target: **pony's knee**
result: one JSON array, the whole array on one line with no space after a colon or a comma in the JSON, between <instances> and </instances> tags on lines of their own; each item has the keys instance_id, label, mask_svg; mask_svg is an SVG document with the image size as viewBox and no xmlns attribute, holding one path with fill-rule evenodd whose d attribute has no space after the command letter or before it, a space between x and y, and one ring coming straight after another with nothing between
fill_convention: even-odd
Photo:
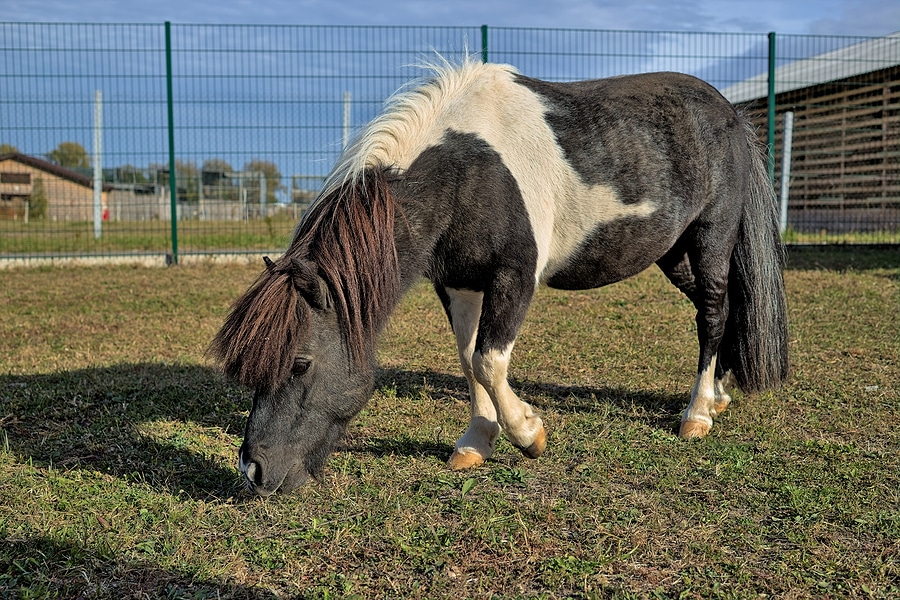
<instances>
[{"instance_id":1,"label":"pony's knee","mask_svg":"<svg viewBox=\"0 0 900 600\"><path fill-rule=\"evenodd\" d=\"M471 372L477 382L487 389L492 390L496 389L506 381L506 374L509 361L509 353L498 350L489 350L484 352L476 351L472 355L470 364Z\"/></svg>"},{"instance_id":2,"label":"pony's knee","mask_svg":"<svg viewBox=\"0 0 900 600\"><path fill-rule=\"evenodd\" d=\"M510 348L502 351L475 352L473 356L473 370L475 378L488 392L497 410L498 421L511 443L523 451L526 456L535 458L543 453L546 443L546 435L542 421L530 405L519 398L509 385L506 377Z\"/></svg>"}]
</instances>

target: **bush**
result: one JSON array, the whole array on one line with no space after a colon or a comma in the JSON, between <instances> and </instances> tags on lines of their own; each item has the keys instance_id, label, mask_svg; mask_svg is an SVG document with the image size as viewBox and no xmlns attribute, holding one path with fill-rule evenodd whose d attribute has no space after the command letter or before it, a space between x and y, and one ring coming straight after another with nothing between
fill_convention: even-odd
<instances>
[{"instance_id":1,"label":"bush","mask_svg":"<svg viewBox=\"0 0 900 600\"><path fill-rule=\"evenodd\" d=\"M42 177L36 177L33 183L32 192L28 207L28 215L29 219L42 218L46 217L47 205L47 198Z\"/></svg>"}]
</instances>

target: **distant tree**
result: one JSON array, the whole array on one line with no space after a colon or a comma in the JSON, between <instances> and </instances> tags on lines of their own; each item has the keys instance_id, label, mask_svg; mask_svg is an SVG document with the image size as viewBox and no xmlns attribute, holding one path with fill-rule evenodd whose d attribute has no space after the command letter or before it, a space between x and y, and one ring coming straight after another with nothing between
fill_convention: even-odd
<instances>
[{"instance_id":1,"label":"distant tree","mask_svg":"<svg viewBox=\"0 0 900 600\"><path fill-rule=\"evenodd\" d=\"M195 162L178 160L176 158L175 165L176 173L179 178L197 178L199 175L199 170Z\"/></svg>"},{"instance_id":2,"label":"distant tree","mask_svg":"<svg viewBox=\"0 0 900 600\"><path fill-rule=\"evenodd\" d=\"M129 163L117 168L116 178L118 182L126 184L140 184L149 183L150 179L146 176L145 171Z\"/></svg>"},{"instance_id":3,"label":"distant tree","mask_svg":"<svg viewBox=\"0 0 900 600\"><path fill-rule=\"evenodd\" d=\"M15 146L8 144L4 143L0 145L0 155L5 154L12 154L19 153L19 150Z\"/></svg>"},{"instance_id":4,"label":"distant tree","mask_svg":"<svg viewBox=\"0 0 900 600\"><path fill-rule=\"evenodd\" d=\"M282 177L278 168L274 163L257 159L255 159L245 164L244 171L255 172L260 172L266 177L267 202L272 203L277 202L276 192L283 191L287 188L281 182Z\"/></svg>"},{"instance_id":5,"label":"distant tree","mask_svg":"<svg viewBox=\"0 0 900 600\"><path fill-rule=\"evenodd\" d=\"M46 216L47 204L47 197L42 177L38 176L33 181L31 194L28 207L29 215L29 219L42 218Z\"/></svg>"},{"instance_id":6,"label":"distant tree","mask_svg":"<svg viewBox=\"0 0 900 600\"><path fill-rule=\"evenodd\" d=\"M175 166L176 176L179 188L184 190L186 195L186 202L198 202L198 193L200 181L200 171L195 163L189 161L175 160Z\"/></svg>"},{"instance_id":7,"label":"distant tree","mask_svg":"<svg viewBox=\"0 0 900 600\"><path fill-rule=\"evenodd\" d=\"M224 173L233 172L234 170L228 162L222 159L216 158L212 158L204 161L201 170L205 172L211 172Z\"/></svg>"},{"instance_id":8,"label":"distant tree","mask_svg":"<svg viewBox=\"0 0 900 600\"><path fill-rule=\"evenodd\" d=\"M60 166L70 168L90 168L90 158L88 153L81 144L74 142L61 142L55 149L45 155L48 160Z\"/></svg>"}]
</instances>

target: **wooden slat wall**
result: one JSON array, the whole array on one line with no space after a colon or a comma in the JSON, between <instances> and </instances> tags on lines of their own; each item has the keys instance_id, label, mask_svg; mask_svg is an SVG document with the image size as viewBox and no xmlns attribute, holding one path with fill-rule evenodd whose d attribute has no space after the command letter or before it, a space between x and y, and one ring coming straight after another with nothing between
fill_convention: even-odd
<instances>
[{"instance_id":1,"label":"wooden slat wall","mask_svg":"<svg viewBox=\"0 0 900 600\"><path fill-rule=\"evenodd\" d=\"M848 79L804 88L781 94L776 98L776 189L780 189L782 159L784 115L786 111L794 111L794 123L789 204L792 212L816 209L872 209L878 212L900 210L900 65ZM764 98L740 106L757 124L762 141L766 141L766 102Z\"/></svg>"}]
</instances>

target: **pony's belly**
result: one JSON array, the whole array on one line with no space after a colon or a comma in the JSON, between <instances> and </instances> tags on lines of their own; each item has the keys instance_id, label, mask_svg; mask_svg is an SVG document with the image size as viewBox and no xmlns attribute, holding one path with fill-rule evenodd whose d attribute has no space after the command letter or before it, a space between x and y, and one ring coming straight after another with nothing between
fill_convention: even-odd
<instances>
[{"instance_id":1,"label":"pony's belly","mask_svg":"<svg viewBox=\"0 0 900 600\"><path fill-rule=\"evenodd\" d=\"M548 287L564 290L581 290L597 288L621 281L637 274L652 265L655 261L643 261L624 264L613 261L577 261L565 266L544 281Z\"/></svg>"},{"instance_id":2,"label":"pony's belly","mask_svg":"<svg viewBox=\"0 0 900 600\"><path fill-rule=\"evenodd\" d=\"M601 287L626 279L639 273L655 263L670 249L677 239L669 227L662 227L658 216L645 219L630 218L598 226L566 260L561 261L560 266L549 273L543 273L542 282L547 286L558 289L579 290Z\"/></svg>"}]
</instances>

